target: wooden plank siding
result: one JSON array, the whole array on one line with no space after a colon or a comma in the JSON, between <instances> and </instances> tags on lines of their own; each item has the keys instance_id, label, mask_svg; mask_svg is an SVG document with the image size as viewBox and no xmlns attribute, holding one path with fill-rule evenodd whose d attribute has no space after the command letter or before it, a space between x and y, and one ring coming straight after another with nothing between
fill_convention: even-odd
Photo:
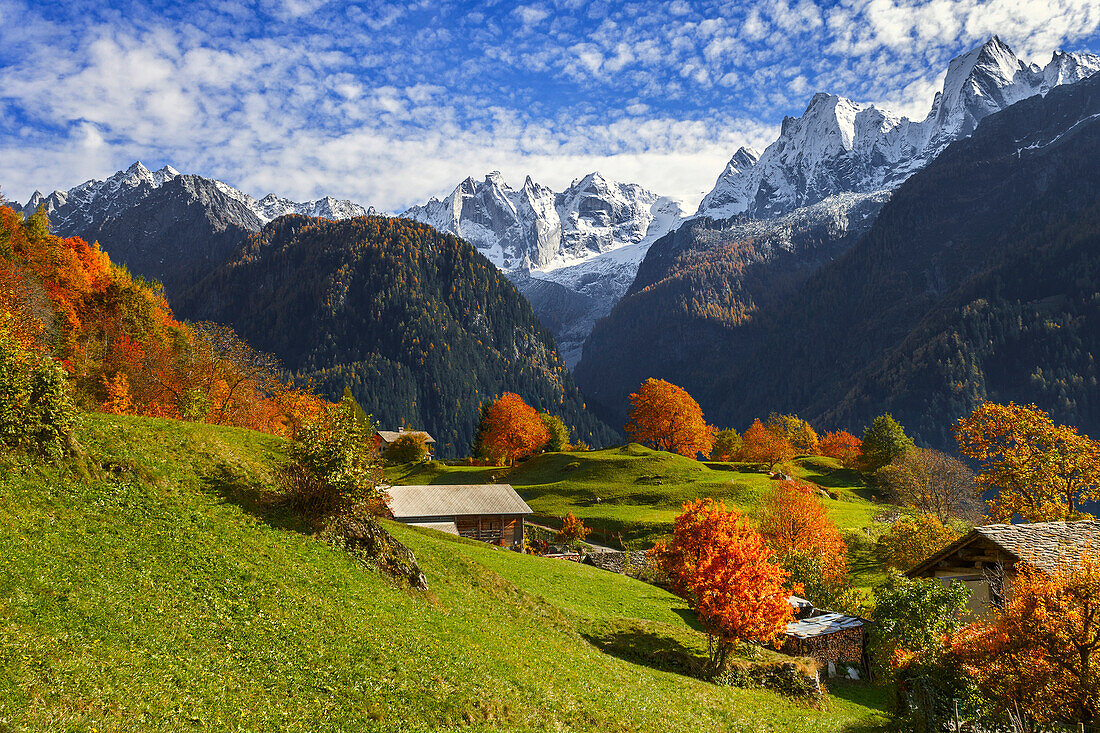
<instances>
[{"instance_id":1,"label":"wooden plank siding","mask_svg":"<svg viewBox=\"0 0 1100 733\"><path fill-rule=\"evenodd\" d=\"M434 522L454 522L460 536L506 547L522 543L524 538L524 528L523 515L465 515L459 516L425 517L405 518L400 521L414 524Z\"/></svg>"}]
</instances>

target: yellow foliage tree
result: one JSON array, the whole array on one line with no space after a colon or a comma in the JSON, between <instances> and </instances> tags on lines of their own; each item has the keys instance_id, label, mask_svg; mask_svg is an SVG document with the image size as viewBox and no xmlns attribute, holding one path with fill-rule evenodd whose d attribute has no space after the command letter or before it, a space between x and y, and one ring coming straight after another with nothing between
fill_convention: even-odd
<instances>
[{"instance_id":1,"label":"yellow foliage tree","mask_svg":"<svg viewBox=\"0 0 1100 733\"><path fill-rule=\"evenodd\" d=\"M133 412L133 405L129 387L129 381L126 374L119 372L112 378L103 377L104 386L107 393L107 397L103 404L103 411L112 414L129 414Z\"/></svg>"},{"instance_id":2,"label":"yellow foliage tree","mask_svg":"<svg viewBox=\"0 0 1100 733\"><path fill-rule=\"evenodd\" d=\"M1068 426L1055 424L1046 413L1033 405L999 404L987 402L977 408L970 416L960 419L954 429L961 454L978 461L982 468L975 478L982 490L995 490L998 496L990 502L990 514L997 521L1009 521L1017 515L1030 522L1067 520L1078 517L1081 503L1100 499L1100 444Z\"/></svg>"}]
</instances>

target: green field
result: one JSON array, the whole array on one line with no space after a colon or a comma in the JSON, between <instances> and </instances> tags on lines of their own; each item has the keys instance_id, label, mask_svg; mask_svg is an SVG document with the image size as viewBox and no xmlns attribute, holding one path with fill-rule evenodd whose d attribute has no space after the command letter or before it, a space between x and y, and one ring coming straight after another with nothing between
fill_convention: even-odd
<instances>
[{"instance_id":1,"label":"green field","mask_svg":"<svg viewBox=\"0 0 1100 733\"><path fill-rule=\"evenodd\" d=\"M525 556L423 530L388 525L417 555L429 579L429 593L405 591L305 532L295 516L273 508L265 498L284 444L277 439L247 431L149 419L94 416L79 431L89 467L43 468L31 460L0 456L0 724L5 731L340 731L463 728L471 730L774 731L858 731L878 720L880 692L867 684L837 684L822 710L808 708L771 692L716 687L679 672L697 656L703 641L682 601L652 586L577 564Z\"/></svg>"},{"instance_id":2,"label":"green field","mask_svg":"<svg viewBox=\"0 0 1100 733\"><path fill-rule=\"evenodd\" d=\"M705 463L631 443L625 447L586 452L540 454L513 468L456 466L435 461L418 465L387 468L387 479L394 484L437 484L507 482L514 486L536 514L536 519L558 527L561 517L571 511L593 529L592 541L645 549L669 534L683 503L704 497L719 499L754 516L774 481L755 465L728 463ZM867 535L874 516L886 507L876 502L856 471L842 468L834 459L812 456L793 461L794 477L820 485L837 497L823 499L830 517L850 539L857 584L867 587L882 579L881 571L869 556Z\"/></svg>"}]
</instances>

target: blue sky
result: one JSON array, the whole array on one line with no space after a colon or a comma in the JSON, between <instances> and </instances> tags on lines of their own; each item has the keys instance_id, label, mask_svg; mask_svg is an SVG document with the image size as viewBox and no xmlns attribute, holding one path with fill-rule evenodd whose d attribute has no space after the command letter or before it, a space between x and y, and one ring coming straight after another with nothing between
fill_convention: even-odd
<instances>
[{"instance_id":1,"label":"blue sky","mask_svg":"<svg viewBox=\"0 0 1100 733\"><path fill-rule=\"evenodd\" d=\"M269 0L254 3L22 2L0 1L0 189L21 202L36 188L47 191L106 176L136 160L216 177L258 196L270 191L300 199L329 194L394 211L450 190L463 178L496 169L517 186L526 174L557 189L592 170L695 202L711 185L732 153L743 143L762 148L774 138L784 115L799 115L814 91L829 91L921 118L926 113L949 60L997 33L1025 60L1045 64L1053 50L1099 50L1100 0L874 0L737 2L478 2L342 3L317 0Z\"/></svg>"}]
</instances>

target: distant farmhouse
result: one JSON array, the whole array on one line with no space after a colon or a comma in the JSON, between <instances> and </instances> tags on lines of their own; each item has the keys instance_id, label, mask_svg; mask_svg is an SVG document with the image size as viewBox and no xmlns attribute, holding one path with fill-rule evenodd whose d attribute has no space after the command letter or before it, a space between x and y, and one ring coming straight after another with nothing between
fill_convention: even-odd
<instances>
[{"instance_id":1,"label":"distant farmhouse","mask_svg":"<svg viewBox=\"0 0 1100 733\"><path fill-rule=\"evenodd\" d=\"M522 546L524 539L524 517L533 512L510 485L502 484L484 485L425 485L393 486L386 489L388 509L395 520L411 525L426 527L501 546Z\"/></svg>"},{"instance_id":2,"label":"distant farmhouse","mask_svg":"<svg viewBox=\"0 0 1100 733\"><path fill-rule=\"evenodd\" d=\"M1011 584L1020 563L1026 563L1045 571L1054 571L1064 562L1075 559L1088 545L1100 551L1100 520L1069 522L1047 522L1015 525L997 524L977 527L906 573L909 578L939 578L946 582L957 580L964 583L971 592L970 610L976 617L989 616L992 608L1006 601L1011 592Z\"/></svg>"},{"instance_id":3,"label":"distant farmhouse","mask_svg":"<svg viewBox=\"0 0 1100 733\"><path fill-rule=\"evenodd\" d=\"M377 430L374 437L376 446L382 454L401 436L407 434L420 434L425 436L425 442L427 449L427 457L430 458L434 455L436 440L429 434L425 431L413 430L408 430L401 426L397 431L381 430Z\"/></svg>"}]
</instances>

